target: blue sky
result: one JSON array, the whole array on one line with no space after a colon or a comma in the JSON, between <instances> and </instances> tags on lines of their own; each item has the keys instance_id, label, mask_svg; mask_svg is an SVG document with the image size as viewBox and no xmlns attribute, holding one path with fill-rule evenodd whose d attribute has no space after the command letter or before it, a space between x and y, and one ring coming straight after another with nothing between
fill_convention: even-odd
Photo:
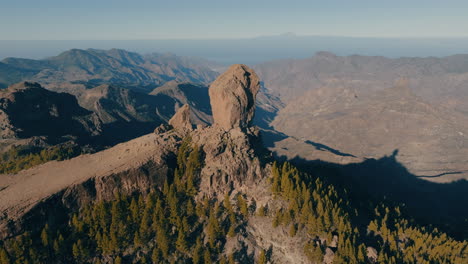
<instances>
[{"instance_id":1,"label":"blue sky","mask_svg":"<svg viewBox=\"0 0 468 264\"><path fill-rule=\"evenodd\" d=\"M83 40L172 39L241 38L281 34L287 32L293 32L299 35L318 35L372 37L468 37L468 1L401 0L385 1L341 0L302 1L286 0L249 0L169 0L165 1L155 0L126 1L118 0L0 0L0 40Z\"/></svg>"}]
</instances>

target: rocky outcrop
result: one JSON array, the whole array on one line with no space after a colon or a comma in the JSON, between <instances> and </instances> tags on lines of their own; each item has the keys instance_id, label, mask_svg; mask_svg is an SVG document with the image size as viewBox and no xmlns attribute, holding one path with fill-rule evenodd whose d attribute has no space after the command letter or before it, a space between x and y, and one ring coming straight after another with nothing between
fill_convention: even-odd
<instances>
[{"instance_id":1,"label":"rocky outcrop","mask_svg":"<svg viewBox=\"0 0 468 264\"><path fill-rule=\"evenodd\" d=\"M59 162L50 162L15 175L0 175L0 238L10 237L20 233L29 228L37 232L39 227L36 223L44 223L52 213L57 222L66 221L69 214L94 201L112 200L116 191L123 194L146 193L154 186L162 187L165 181L172 178L176 169L178 150L183 141L191 138L191 144L198 147L204 163L197 179L199 192L196 199L206 197L222 200L226 194L235 197L239 194L246 196L250 211L257 205L275 208L281 205L274 201L269 188L270 156L261 145L259 130L255 127L249 126L253 116L254 109L247 99L242 103L236 104L237 112L231 112L229 126L214 125L207 127L193 125L190 106L186 105L180 108L167 124L162 124L153 133L90 155L83 155L70 160ZM245 223L245 231L227 240L226 252L230 254L246 250L247 254L238 257L240 263L253 263L261 250L270 248L273 253L271 259L279 263L307 263L306 256L301 252L306 238L299 236L292 238L286 228L273 228L270 222L261 217L253 217ZM245 99L249 96L254 102L256 90L250 91L250 81L245 83ZM225 79L225 84L240 82L237 75L231 75L231 79ZM233 102L224 101L227 105Z\"/></svg>"},{"instance_id":2,"label":"rocky outcrop","mask_svg":"<svg viewBox=\"0 0 468 264\"><path fill-rule=\"evenodd\" d=\"M258 136L258 130L254 128L250 128L245 132L235 129L226 132L223 129L216 126L201 129L197 129L190 135L194 144L198 145L203 151L205 165L201 172L200 191L209 196L222 198L225 193L229 193L234 190L248 192L246 186L256 186L267 174L262 163L262 157L259 137Z\"/></svg>"},{"instance_id":3,"label":"rocky outcrop","mask_svg":"<svg viewBox=\"0 0 468 264\"><path fill-rule=\"evenodd\" d=\"M193 126L190 119L190 109L189 105L185 105L178 109L178 110L174 116L169 120L169 124L174 128L182 132L188 132L192 130Z\"/></svg>"},{"instance_id":4,"label":"rocky outcrop","mask_svg":"<svg viewBox=\"0 0 468 264\"><path fill-rule=\"evenodd\" d=\"M250 124L254 116L255 104L255 99L260 87L259 77L251 69L244 65L237 64L232 66L224 73L220 76L210 85L209 90L210 101L213 114L214 124L226 130L230 130L234 128L246 129Z\"/></svg>"},{"instance_id":5,"label":"rocky outcrop","mask_svg":"<svg viewBox=\"0 0 468 264\"><path fill-rule=\"evenodd\" d=\"M162 125L153 133L91 155L83 155L70 160L59 162L50 162L13 175L0 175L0 237L14 234L21 230L23 225L30 225L29 219L35 219L46 216L42 208L58 207L69 210L74 210L91 201L112 199L114 192L118 190L123 193L144 192L151 186L160 186L175 169L178 149L184 138L190 137L193 144L199 147L203 156L203 167L200 173L199 188L201 196L216 197L222 199L226 193L234 193L241 192L257 199L264 188L269 169L265 162L266 153L262 152L258 129L249 126L253 116L255 95L258 90L258 79L250 78L254 73L239 65L231 67L230 72L244 71L244 79L240 80L239 74L231 74L231 79L222 76L223 83L228 84L227 88L232 88L234 83L240 84L237 88L245 90L242 95L245 100L234 103L238 111L230 113L231 127L241 128L228 130L223 126L198 127L194 130L188 105L182 106L169 122L170 126ZM6 228L7 218L16 222L16 228L10 229ZM222 101L227 105L233 101ZM234 99L228 96L224 99ZM171 125L174 129L168 129Z\"/></svg>"},{"instance_id":6,"label":"rocky outcrop","mask_svg":"<svg viewBox=\"0 0 468 264\"><path fill-rule=\"evenodd\" d=\"M96 116L91 112L81 107L74 96L64 93L58 93L47 90L41 87L38 83L22 82L0 91L0 139L25 138L36 136L44 136L55 139L65 136L88 137L96 135L100 133L100 123Z\"/></svg>"},{"instance_id":7,"label":"rocky outcrop","mask_svg":"<svg viewBox=\"0 0 468 264\"><path fill-rule=\"evenodd\" d=\"M208 87L200 84L196 84L172 81L166 83L162 86L158 87L148 94L150 95L162 97L168 97L172 98L175 102L174 104L177 108L183 105L188 104L190 108L192 122L195 124L207 125L213 123L209 96L208 91Z\"/></svg>"}]
</instances>

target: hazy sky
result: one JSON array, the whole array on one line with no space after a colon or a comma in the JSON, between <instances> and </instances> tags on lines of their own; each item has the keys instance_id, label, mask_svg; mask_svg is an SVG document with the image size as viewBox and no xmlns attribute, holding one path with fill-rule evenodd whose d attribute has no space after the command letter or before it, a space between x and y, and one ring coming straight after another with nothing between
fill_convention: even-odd
<instances>
[{"instance_id":1,"label":"hazy sky","mask_svg":"<svg viewBox=\"0 0 468 264\"><path fill-rule=\"evenodd\" d=\"M165 0L21 0L0 0L0 40L34 40L121 39L208 38L238 38L280 34L287 32L293 32L299 35L324 35L380 37L468 37L468 1L442 0L384 0L340 0L301 1L295 0Z\"/></svg>"}]
</instances>

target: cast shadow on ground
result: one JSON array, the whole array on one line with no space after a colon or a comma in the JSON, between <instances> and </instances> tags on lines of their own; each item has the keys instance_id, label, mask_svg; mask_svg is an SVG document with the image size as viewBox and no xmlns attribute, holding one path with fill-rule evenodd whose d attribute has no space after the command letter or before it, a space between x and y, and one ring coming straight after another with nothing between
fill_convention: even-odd
<instances>
[{"instance_id":1,"label":"cast shadow on ground","mask_svg":"<svg viewBox=\"0 0 468 264\"><path fill-rule=\"evenodd\" d=\"M291 137L283 133L269 129L262 129L262 139L265 147L270 148L270 147L274 147L275 142L277 142L283 140L287 138L293 138L293 139L306 144L314 147L316 150L321 151L329 152L335 155L336 155L344 157L355 157L354 155L347 153L345 153L324 144L323 144L309 140L303 141L298 139L294 137Z\"/></svg>"},{"instance_id":2,"label":"cast shadow on ground","mask_svg":"<svg viewBox=\"0 0 468 264\"><path fill-rule=\"evenodd\" d=\"M426 180L424 178L433 178L451 174L458 174L463 172L449 172L431 176L414 175L403 165L397 159L399 149L395 149L392 154L378 159L367 159L363 162L344 165L316 160L307 160L301 157L290 159L284 156L275 156L281 160L287 160L303 170L315 175L320 175L332 181L334 185L347 189L352 205L358 207L371 200L377 203L382 202L398 205L403 205L417 223L423 225L431 225L457 239L468 239L468 233L468 181L463 179L449 183L437 183ZM284 139L285 134L266 134L267 139L272 140ZM322 148L322 150L334 153L334 148ZM273 140L266 144L272 146ZM317 147L322 144L314 143Z\"/></svg>"}]
</instances>

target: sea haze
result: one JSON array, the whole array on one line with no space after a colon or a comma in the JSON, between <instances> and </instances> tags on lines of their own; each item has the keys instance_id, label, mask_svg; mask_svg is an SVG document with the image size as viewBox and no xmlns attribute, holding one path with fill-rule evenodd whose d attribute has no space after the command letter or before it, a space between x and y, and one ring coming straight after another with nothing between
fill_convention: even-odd
<instances>
[{"instance_id":1,"label":"sea haze","mask_svg":"<svg viewBox=\"0 0 468 264\"><path fill-rule=\"evenodd\" d=\"M0 59L8 57L18 57L39 59L54 55L73 48L85 49L90 48L104 49L117 48L143 53L160 52L164 53L168 52L183 56L193 56L205 58L226 65L236 63L242 63L251 65L266 61L278 59L311 57L317 51L329 51L342 56L356 54L374 56L384 56L393 58L400 57L414 57L447 56L455 54L468 53L468 38L365 38L330 36L298 36L291 33L281 35L239 39L195 39L151 40L0 40Z\"/></svg>"}]
</instances>

